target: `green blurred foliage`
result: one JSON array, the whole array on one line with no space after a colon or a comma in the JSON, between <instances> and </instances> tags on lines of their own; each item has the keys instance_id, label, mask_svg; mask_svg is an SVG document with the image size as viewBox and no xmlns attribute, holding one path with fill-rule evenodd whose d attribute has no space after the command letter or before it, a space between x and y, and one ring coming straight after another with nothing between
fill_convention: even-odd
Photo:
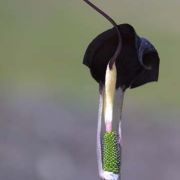
<instances>
[{"instance_id":1,"label":"green blurred foliage","mask_svg":"<svg viewBox=\"0 0 180 180\"><path fill-rule=\"evenodd\" d=\"M94 37L111 26L106 20L90 8L82 1L70 0L72 1L60 0L0 0L0 75L1 91L6 94L30 92L37 95L43 92L50 94L52 98L61 100L64 103L70 103L81 106L83 104L88 108L97 98L97 92L98 86L91 78L87 68L82 65L83 55L87 46ZM162 111L170 108L178 112L180 104L180 98L179 94L180 84L179 78L180 74L179 67L180 63L179 59L180 29L180 22L178 22L180 1L174 0L161 0L157 1L153 0L149 1L145 0L134 1L128 0L116 0L112 1L105 0L101 1L93 1L115 19L119 23L129 23L134 26L139 35L149 38L158 49L161 60L160 73L159 82L150 84L134 90L128 90L126 97L127 104L142 105Z\"/></svg>"}]
</instances>

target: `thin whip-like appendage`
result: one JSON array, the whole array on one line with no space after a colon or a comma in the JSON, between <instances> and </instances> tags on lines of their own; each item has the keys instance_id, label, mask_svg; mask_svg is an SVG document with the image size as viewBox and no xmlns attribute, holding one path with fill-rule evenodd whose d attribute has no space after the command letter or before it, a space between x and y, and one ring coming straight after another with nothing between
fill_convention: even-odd
<instances>
[{"instance_id":1,"label":"thin whip-like appendage","mask_svg":"<svg viewBox=\"0 0 180 180\"><path fill-rule=\"evenodd\" d=\"M122 41L120 32L116 23L112 18L96 6L94 4L87 0L82 0L85 2L99 13L109 21L114 27L117 33L118 37L118 45L116 50L114 54L111 58L109 63L110 69L111 69L117 58L120 53L122 45Z\"/></svg>"},{"instance_id":2,"label":"thin whip-like appendage","mask_svg":"<svg viewBox=\"0 0 180 180\"><path fill-rule=\"evenodd\" d=\"M102 124L103 108L104 100L103 102L104 96L104 86L100 84L99 87L99 106L98 117L97 132L97 148L96 146L97 150L96 148L97 154L97 160L98 166L99 176L102 177L103 175L102 157L102 147L101 136Z\"/></svg>"}]
</instances>

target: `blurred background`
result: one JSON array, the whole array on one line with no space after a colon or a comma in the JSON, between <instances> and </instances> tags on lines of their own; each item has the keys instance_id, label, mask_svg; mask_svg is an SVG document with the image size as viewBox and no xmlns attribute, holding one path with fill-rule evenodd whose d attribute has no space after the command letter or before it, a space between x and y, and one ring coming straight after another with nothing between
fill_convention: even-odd
<instances>
[{"instance_id":1,"label":"blurred background","mask_svg":"<svg viewBox=\"0 0 180 180\"><path fill-rule=\"evenodd\" d=\"M111 28L111 24L85 4L82 0L0 0L0 180L72 180L77 179L98 180L96 160L96 127L98 104L98 85L91 77L87 68L81 64L87 46L94 37L107 29ZM122 179L127 180L133 179L144 180L160 179L167 180L179 180L180 176L180 139L180 98L179 94L180 86L179 75L180 77L179 62L180 27L179 14L180 0L153 0L149 1L145 0L134 1L130 0L117 0L111 1L107 0L99 1L92 1L114 18L117 23L129 23L134 26L139 35L149 38L158 49L161 61L159 82L146 85L126 92L123 116L123 133L124 137Z\"/></svg>"}]
</instances>

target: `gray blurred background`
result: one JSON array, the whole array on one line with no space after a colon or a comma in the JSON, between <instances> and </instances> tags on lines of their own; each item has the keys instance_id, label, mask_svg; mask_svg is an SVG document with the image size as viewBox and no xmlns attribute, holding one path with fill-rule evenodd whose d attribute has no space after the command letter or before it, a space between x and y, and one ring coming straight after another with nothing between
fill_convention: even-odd
<instances>
[{"instance_id":1,"label":"gray blurred background","mask_svg":"<svg viewBox=\"0 0 180 180\"><path fill-rule=\"evenodd\" d=\"M83 55L88 44L94 37L111 26L106 20L95 12L82 1L70 0L0 0L0 180L72 180L76 179L89 180L98 180L97 171L95 146L98 99L98 86L92 79L87 68L82 65ZM159 82L146 85L137 89L127 91L125 98L123 118L123 132L124 140L122 174L122 180L180 180L180 124L179 120L180 112L180 98L179 94L180 86L179 78L180 74L179 67L180 63L179 59L180 29L179 13L180 1L176 0L153 0L149 1L145 0L134 1L130 0L95 1L95 3L113 17L119 23L131 23L140 35L149 38L155 45L159 52L161 60L160 77Z\"/></svg>"}]
</instances>

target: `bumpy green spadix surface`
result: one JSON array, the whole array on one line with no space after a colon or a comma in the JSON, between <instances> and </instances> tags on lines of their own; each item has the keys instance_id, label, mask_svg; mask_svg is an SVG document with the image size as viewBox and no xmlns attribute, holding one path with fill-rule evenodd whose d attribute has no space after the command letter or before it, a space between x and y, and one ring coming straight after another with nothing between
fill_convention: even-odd
<instances>
[{"instance_id":1,"label":"bumpy green spadix surface","mask_svg":"<svg viewBox=\"0 0 180 180\"><path fill-rule=\"evenodd\" d=\"M120 168L120 149L118 143L118 137L116 133L117 132L107 132L104 134L103 141L103 169L106 171L116 173L114 174L119 174Z\"/></svg>"}]
</instances>

